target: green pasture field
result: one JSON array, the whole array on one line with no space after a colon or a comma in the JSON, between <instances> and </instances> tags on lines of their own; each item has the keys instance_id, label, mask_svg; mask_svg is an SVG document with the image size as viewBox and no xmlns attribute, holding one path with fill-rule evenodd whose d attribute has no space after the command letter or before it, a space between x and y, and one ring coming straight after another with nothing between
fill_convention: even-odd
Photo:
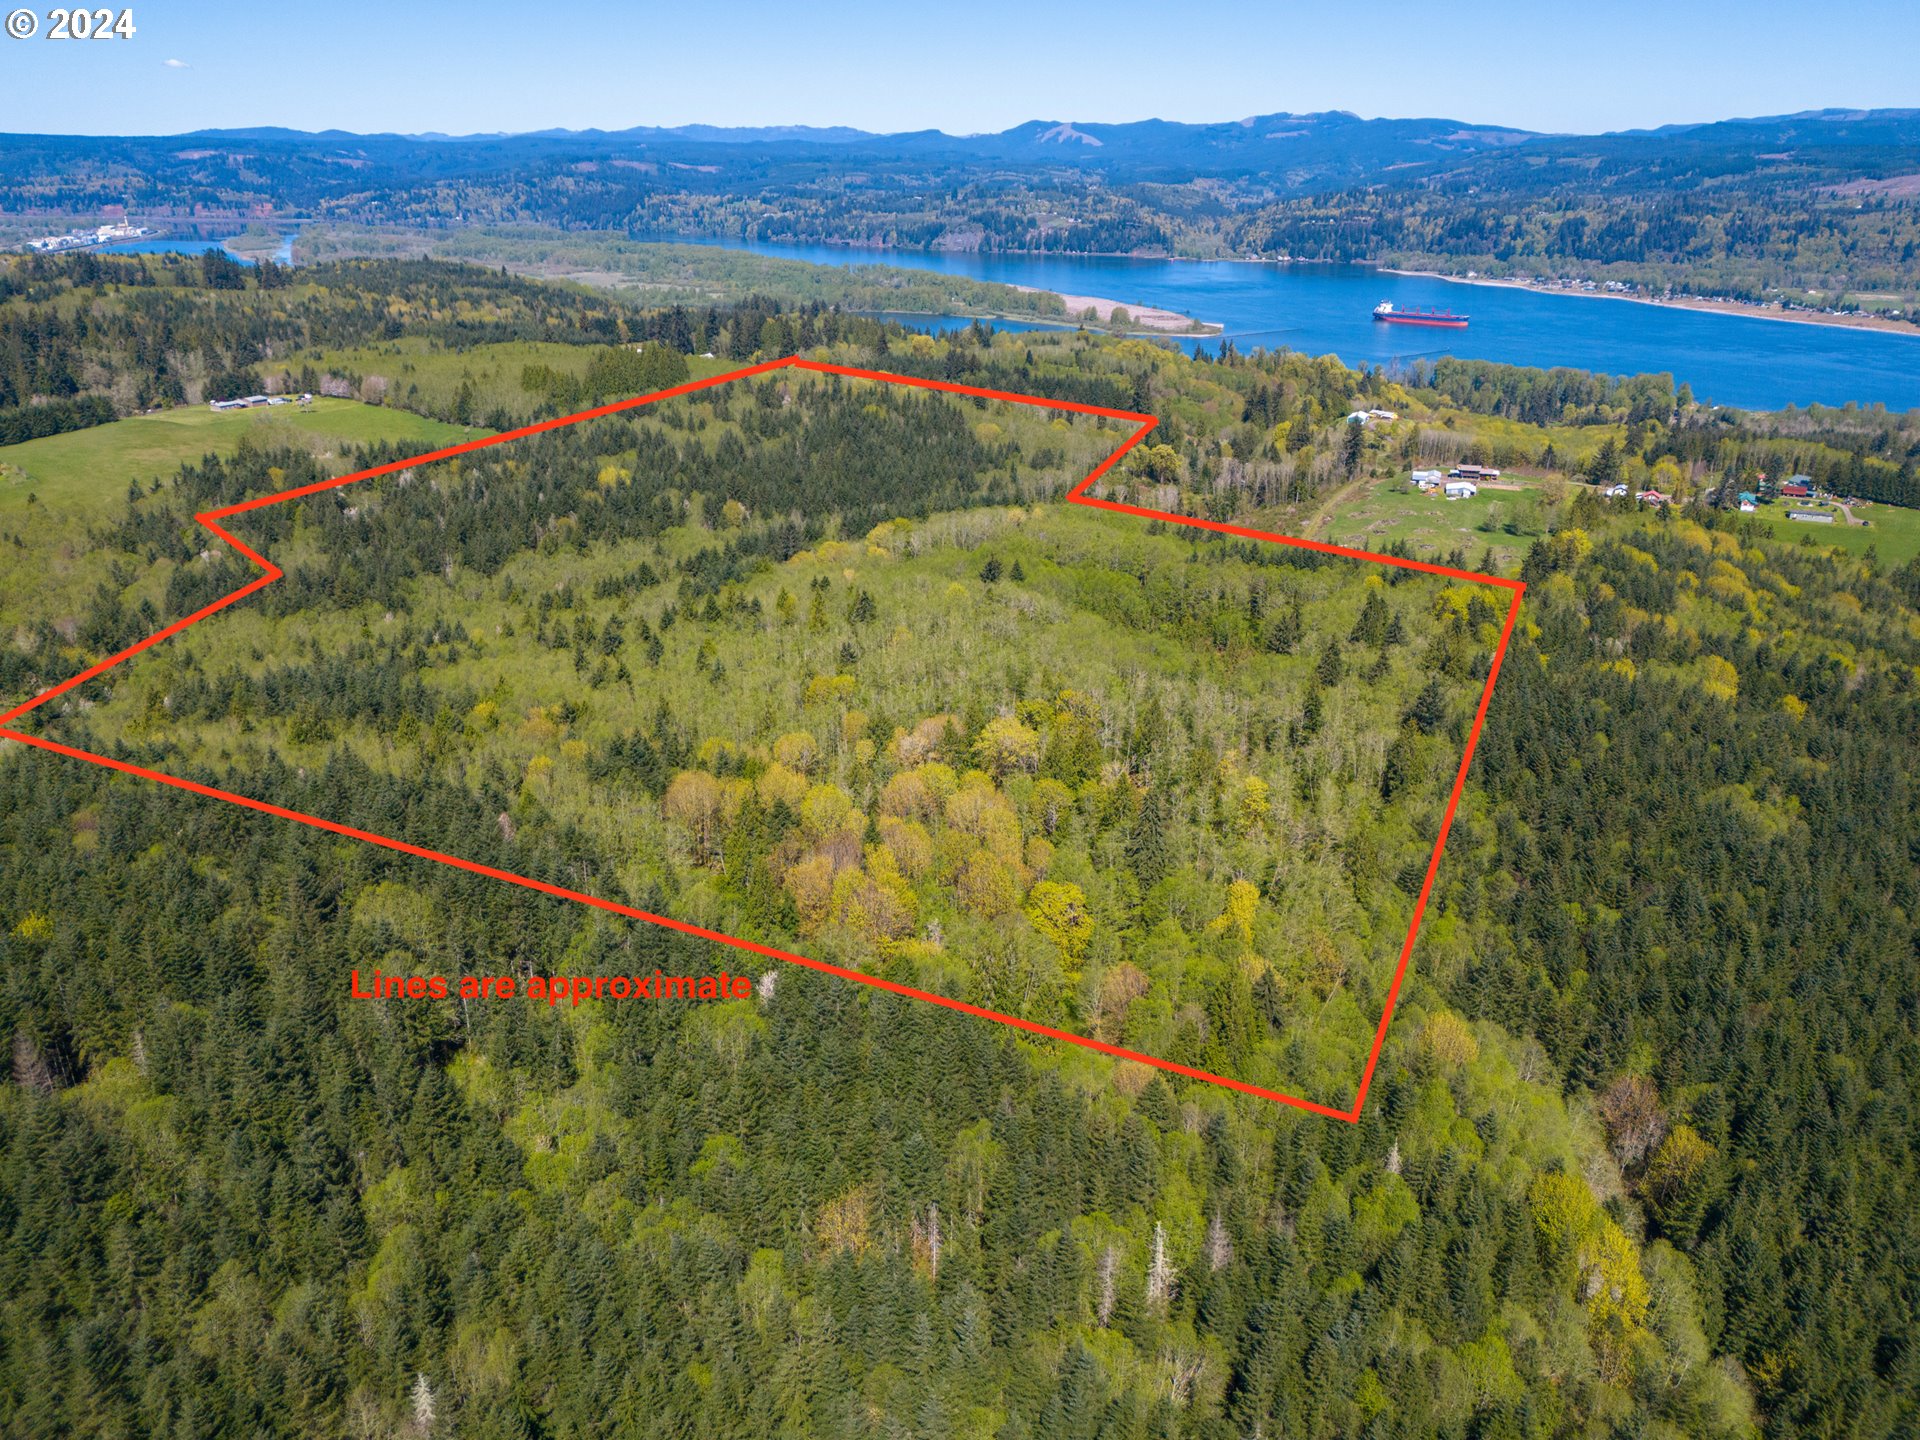
<instances>
[{"instance_id":1,"label":"green pasture field","mask_svg":"<svg viewBox=\"0 0 1920 1440\"><path fill-rule=\"evenodd\" d=\"M120 512L130 484L145 490L209 454L233 455L244 445L309 447L344 473L350 450L384 440L425 452L488 432L454 426L403 411L343 399L319 398L306 410L297 405L216 414L203 406L178 408L0 448L0 595L33 596L33 611L57 619L80 612L95 588L110 575L110 558L91 538L92 527ZM18 622L25 614L7 614L4 619Z\"/></svg>"},{"instance_id":2,"label":"green pasture field","mask_svg":"<svg viewBox=\"0 0 1920 1440\"><path fill-rule=\"evenodd\" d=\"M387 403L404 408L450 410L463 383L472 384L474 414L484 414L501 407L516 415L530 413L537 400L521 384L525 368L538 364L559 373L582 377L596 352L593 347L543 342L509 342L453 351L428 338L410 337L386 343L349 349L298 352L285 362L288 372L298 375L303 367L364 379L377 376L387 381Z\"/></svg>"},{"instance_id":3,"label":"green pasture field","mask_svg":"<svg viewBox=\"0 0 1920 1440\"><path fill-rule=\"evenodd\" d=\"M1855 557L1872 547L1882 562L1897 566L1920 555L1920 510L1882 504L1853 507L1855 518L1867 523L1848 525L1838 511L1831 526L1788 519L1785 504L1778 503L1762 507L1758 513L1744 518L1763 526L1776 539L1796 543L1804 539L1815 545L1831 546ZM1832 507L1812 506L1821 510Z\"/></svg>"},{"instance_id":4,"label":"green pasture field","mask_svg":"<svg viewBox=\"0 0 1920 1440\"><path fill-rule=\"evenodd\" d=\"M203 406L181 407L0 448L0 514L15 516L28 509L28 496L52 512L101 509L123 497L130 482L146 486L211 453L232 454L243 442L317 449L323 457L363 444L385 441L435 448L486 432L444 423L399 410L342 399L317 398L306 408L296 403L273 408L215 413Z\"/></svg>"},{"instance_id":5,"label":"green pasture field","mask_svg":"<svg viewBox=\"0 0 1920 1440\"><path fill-rule=\"evenodd\" d=\"M298 352L286 360L285 368L296 377L304 366L362 378L377 376L387 380L386 403L398 407L450 413L463 383L472 385L472 413L479 417L501 408L518 418L531 419L543 398L525 389L521 379L528 366L539 365L560 374L582 377L602 347L530 341L503 342L460 350L449 350L433 340L415 337L353 349ZM742 362L691 357L688 361L691 378L698 379L739 367Z\"/></svg>"}]
</instances>

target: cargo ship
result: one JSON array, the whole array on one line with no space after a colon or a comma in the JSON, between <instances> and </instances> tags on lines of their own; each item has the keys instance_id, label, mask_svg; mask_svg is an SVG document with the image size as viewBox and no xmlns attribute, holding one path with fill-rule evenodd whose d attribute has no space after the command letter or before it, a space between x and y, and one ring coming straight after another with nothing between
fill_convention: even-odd
<instances>
[{"instance_id":1,"label":"cargo ship","mask_svg":"<svg viewBox=\"0 0 1920 1440\"><path fill-rule=\"evenodd\" d=\"M1379 322L1445 328L1467 328L1469 321L1469 316L1455 314L1450 311L1422 310L1418 309L1404 310L1398 308L1391 302L1381 302L1372 312L1374 319Z\"/></svg>"}]
</instances>

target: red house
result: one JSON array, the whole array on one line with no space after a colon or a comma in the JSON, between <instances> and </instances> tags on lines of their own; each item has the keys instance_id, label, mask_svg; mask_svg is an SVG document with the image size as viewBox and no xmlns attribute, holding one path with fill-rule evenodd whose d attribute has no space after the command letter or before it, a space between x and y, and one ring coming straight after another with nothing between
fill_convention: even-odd
<instances>
[{"instance_id":1,"label":"red house","mask_svg":"<svg viewBox=\"0 0 1920 1440\"><path fill-rule=\"evenodd\" d=\"M1803 484L1790 483L1782 485L1780 493L1784 498L1801 499L1810 498L1812 493L1811 488Z\"/></svg>"}]
</instances>

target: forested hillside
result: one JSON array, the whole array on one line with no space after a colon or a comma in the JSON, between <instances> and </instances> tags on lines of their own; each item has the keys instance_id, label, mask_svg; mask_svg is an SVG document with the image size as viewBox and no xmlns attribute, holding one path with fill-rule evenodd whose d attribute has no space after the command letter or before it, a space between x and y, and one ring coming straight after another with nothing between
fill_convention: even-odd
<instances>
[{"instance_id":1,"label":"forested hillside","mask_svg":"<svg viewBox=\"0 0 1920 1440\"><path fill-rule=\"evenodd\" d=\"M675 236L884 246L905 252L953 250L1292 257L1619 283L1636 289L1882 311L1911 319L1920 300L1919 118L1912 110L1814 112L1601 135L1549 135L1445 119L1364 119L1347 112L1257 115L1218 124L1031 122L994 135L775 135L707 129L476 136L459 139L260 131L212 132L191 148L157 137L1 136L0 215L94 214L104 203L159 221L238 226L270 217L411 229L422 246L447 246L449 228L534 225L628 237Z\"/></svg>"},{"instance_id":2,"label":"forested hillside","mask_svg":"<svg viewBox=\"0 0 1920 1440\"><path fill-rule=\"evenodd\" d=\"M95 425L145 410L257 392L323 391L381 403L389 399L391 356L449 355L530 342L574 347L664 344L678 356L665 373L631 360L568 393L480 397L451 393L429 408L439 418L500 428L556 408L663 386L685 375L685 355L707 351L742 359L760 347L762 328L782 305L735 282L721 286L727 306L710 301L642 310L628 300L578 287L538 283L489 268L398 259L352 260L287 269L268 261L248 267L212 250L197 257L71 255L0 260L0 446ZM937 303L907 272L881 270L856 285L820 286L819 276L841 277L829 267L787 265L766 276L794 299L812 300L804 338L838 338L842 326L858 326L870 340L879 327L841 315L838 305L859 299L913 308ZM942 287L936 300L1038 315L1061 313L1058 297L956 281ZM678 292L689 299L702 287L688 283Z\"/></svg>"},{"instance_id":3,"label":"forested hillside","mask_svg":"<svg viewBox=\"0 0 1920 1440\"><path fill-rule=\"evenodd\" d=\"M1641 294L1711 295L1741 300L1882 313L1911 322L1920 296L1920 206L1915 205L1911 178L1920 165L1915 111L1815 112L1609 135L1543 137L1526 145L1491 147L1466 163L1406 169L1312 196L1281 196L1227 222L1228 242L1242 250L1324 259L1357 259L1458 273L1611 283Z\"/></svg>"},{"instance_id":4,"label":"forested hillside","mask_svg":"<svg viewBox=\"0 0 1920 1440\"><path fill-rule=\"evenodd\" d=\"M289 271L270 262L248 267L214 251L195 257L27 257L0 265L0 444L75 429L154 407L246 394L262 388L262 367L299 349L350 347L402 335L459 346L519 339L607 343L625 338L625 306L588 292L538 285L479 269L371 262Z\"/></svg>"},{"instance_id":5,"label":"forested hillside","mask_svg":"<svg viewBox=\"0 0 1920 1440\"><path fill-rule=\"evenodd\" d=\"M1662 1246L1641 1255L1579 1180L1583 1141L1537 1060L1441 1011L1405 1015L1383 1103L1360 1129L1154 1080L1132 1096L985 1027L800 972L782 975L769 996L688 1014L664 1005L394 1007L348 1001L339 973L349 965L701 971L715 961L651 927L608 926L575 908L107 778L50 756L5 767L7 947L17 1082L7 1092L6 1420L21 1433L403 1433L425 1405L457 1434L1178 1435L1377 1426L1391 1433L1580 1433L1596 1415L1657 1408L1698 1433L1739 1433L1744 1402L1708 1358L1686 1261ZM569 879L599 858L561 828L503 839L492 814L510 795L386 785L344 754L320 772L268 767L239 783L379 831L434 834L462 853ZM70 1027L83 1035L94 1068L56 1043Z\"/></svg>"},{"instance_id":6,"label":"forested hillside","mask_svg":"<svg viewBox=\"0 0 1920 1440\"><path fill-rule=\"evenodd\" d=\"M1704 417L1658 382L1587 383L1491 368L1385 378L1295 356L1188 358L1097 337L925 337L771 308L717 322L745 357L791 351L1153 413L1164 423L1110 478L1110 494L1210 517L1305 523L1362 478L1442 441L1539 464L1519 624L1367 1108L1349 1125L994 1026L10 744L0 751L0 1006L14 1065L0 1105L0 1428L37 1434L1439 1437L1906 1435L1920 1420L1914 1344L1919 832L1911 799L1920 572L1767 541L1710 498L1770 445L1911 468L1908 432L1869 416ZM243 518L289 578L26 721L41 733L545 880L977 995L1001 986L1072 1029L1267 1077L1351 1078L1351 1021L1378 1014L1377 942L1396 936L1497 618L1475 587L1368 565L1053 504L1114 435L1083 422L784 375ZM22 696L227 590L250 573L208 544L191 513L326 473L310 453L257 451L191 465L152 492L102 497L92 601L55 612L9 581L0 682ZM349 975L652 974L746 973L750 997L698 1004L353 999ZM1576 481L1602 457L1622 475L1679 475L1696 501L1668 512L1610 510ZM540 405L587 365L518 379ZM1365 403L1402 415L1376 432L1343 421Z\"/></svg>"},{"instance_id":7,"label":"forested hillside","mask_svg":"<svg viewBox=\"0 0 1920 1440\"><path fill-rule=\"evenodd\" d=\"M317 224L301 230L295 254L304 263L360 256L425 256L512 269L516 273L571 279L613 289L652 307L733 305L754 296L776 296L791 306L819 305L863 312L1020 317L1060 322L1069 319L1059 295L927 270L872 264L844 267L768 257L710 245L643 243L612 233L525 226L475 227L433 231Z\"/></svg>"},{"instance_id":8,"label":"forested hillside","mask_svg":"<svg viewBox=\"0 0 1920 1440\"><path fill-rule=\"evenodd\" d=\"M1920 848L1911 786L1920 769L1918 566L1885 577L1677 520L1623 534L1568 531L1534 550L1527 625L1475 772L1483 804L1462 836L1446 902L1463 923L1462 948L1437 979L1462 1008L1539 1039L1572 1084L1592 1089L1625 1181L1644 1203L1649 1230L1696 1257L1717 1344L1742 1362L1782 1434L1894 1434L1915 1423L1914 1283L1920 1243L1911 1197L1920 1179L1920 1042L1913 1011Z\"/></svg>"},{"instance_id":9,"label":"forested hillside","mask_svg":"<svg viewBox=\"0 0 1920 1440\"><path fill-rule=\"evenodd\" d=\"M253 623L197 631L163 667L138 664L86 720L95 735L166 741L199 760L269 748L316 765L339 743L398 773L490 773L519 788L520 807L556 809L624 858L622 884L658 886L669 911L1140 1051L1346 1109L1352 1103L1508 595L1281 547L1145 534L1142 521L1031 502L1066 491L1128 428L791 372L534 440L261 515L260 537L289 573ZM162 617L188 613L236 582L230 568L160 544L189 530L189 513L303 476L294 456L185 472L170 503L140 505L116 540L153 556Z\"/></svg>"}]
</instances>

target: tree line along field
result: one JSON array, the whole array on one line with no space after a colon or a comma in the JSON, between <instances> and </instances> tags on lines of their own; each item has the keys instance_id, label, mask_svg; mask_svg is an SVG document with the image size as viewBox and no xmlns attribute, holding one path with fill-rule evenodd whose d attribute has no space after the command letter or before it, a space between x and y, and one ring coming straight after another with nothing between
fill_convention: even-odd
<instances>
[{"instance_id":1,"label":"tree line along field","mask_svg":"<svg viewBox=\"0 0 1920 1440\"><path fill-rule=\"evenodd\" d=\"M719 960L707 945L9 745L0 755L0 955L14 1076L0 1097L7 1295L0 1412L24 1433L416 1431L421 1394L461 1434L1017 1435L1903 1435L1915 1420L1914 1080L1916 567L1776 542L1699 498L1748 469L1899 485L1911 464L1911 420L1834 412L1704 417L1646 383L1484 367L1390 379L1292 355L1199 360L1093 337L918 340L776 309L718 330L836 360L1159 414L1162 425L1107 478L1108 495L1285 530L1431 430L1550 483L1519 572L1530 586L1366 1112L1351 1126L1091 1057L796 970L737 1006L375 1007L346 997L347 971L702 972ZM1079 980L1136 966L1150 987L1121 1010L1069 982L1046 998L1087 1024L1154 1027L1176 969L1213 1045L1245 1044L1305 1074L1343 1049L1336 1018L1365 971L1283 994L1282 1035L1237 1032L1232 867L1248 852L1222 772L1181 771L1166 877L1127 895L1154 849L1122 815L1036 809L1033 795L1074 756L1072 685L1094 662L1054 620L1089 608L1159 690L1172 755L1239 738L1276 814L1313 816L1315 851L1269 836L1282 895L1255 895L1252 953L1301 905L1404 903L1381 763L1322 785L1316 811L1287 782L1328 732L1262 750L1232 706L1243 667L1304 713L1320 656L1254 645L1252 583L1334 610L1348 665L1321 690L1369 733L1433 748L1406 698L1449 587L1422 578L1381 595L1411 633L1379 678L1340 570L1265 565L1237 546L1053 506L1094 437L976 411L839 410L848 437L911 426L910 463L851 466L815 451L822 485L795 514L779 393L654 439L588 432L470 490L384 481L369 510L257 511L241 534L289 567L286 579L33 722L71 741L543 879L719 918L759 906L803 934L789 871L809 864L807 796L831 783L873 821L829 887L808 952L837 944L874 966L933 964L860 934L886 913L869 846L914 848L881 797L901 772L980 769L1048 867L993 921L899 873L950 958L973 937L1073 916L1028 905L1041 882L1073 883L1120 947L1089 934ZM57 609L7 578L0 689L24 696L245 579L184 516L307 475L311 455L202 462L133 502L115 482L84 541L106 573ZM1012 704L928 731L934 754L909 767L893 747L945 704L908 609ZM631 508L633 478L673 470L694 441L742 483L737 501ZM1625 514L1581 499L1608 440L1623 477L1677 469L1694 504ZM1178 604L1135 611L1106 553L1134 547L1179 575ZM776 832L758 790L776 764L806 780L798 814ZM1051 653L1055 675L1008 676L989 629ZM830 694L840 674L926 694L898 709ZM1090 791L1132 773L1131 726L1110 727ZM1399 412L1347 462L1344 414L1371 405ZM977 841L942 804L912 818L936 842ZM1188 942L1177 965L1131 936L1166 925ZM1213 694L1190 732L1169 698ZM1135 699L1102 693L1101 728ZM533 691L567 697L536 722Z\"/></svg>"},{"instance_id":2,"label":"tree line along field","mask_svg":"<svg viewBox=\"0 0 1920 1440\"><path fill-rule=\"evenodd\" d=\"M78 617L102 584L113 585L116 572L107 554L88 540L131 490L150 491L165 484L182 465L210 456L285 450L305 455L328 474L343 473L365 446L387 444L412 452L436 448L482 433L405 411L372 407L350 400L317 398L309 408L291 405L265 410L216 413L200 407L172 409L0 448L0 590L9 600L1 611L7 630L36 619L54 623L77 637Z\"/></svg>"},{"instance_id":3,"label":"tree line along field","mask_svg":"<svg viewBox=\"0 0 1920 1440\"><path fill-rule=\"evenodd\" d=\"M403 260L350 261L293 269L268 262L248 268L215 251L198 256L19 256L0 260L0 436L10 443L94 426L110 419L274 388L384 401L396 378L387 372L412 360L426 389L409 373L394 403L456 423L502 428L568 399L567 384L519 384L528 365L547 369L550 380L578 380L582 392L615 399L662 377L606 366L593 347L633 350L658 341L676 369L705 352L738 362L754 355L780 302L752 295L731 304L642 309L631 302L578 286L545 284L478 267ZM809 346L856 334L875 344L884 327L817 302L794 318L795 338ZM488 346L533 348L507 357L505 370L477 379L462 361L444 386L446 351L471 353ZM360 358L403 359L360 371ZM328 357L344 357L344 371L329 367Z\"/></svg>"},{"instance_id":4,"label":"tree line along field","mask_svg":"<svg viewBox=\"0 0 1920 1440\"><path fill-rule=\"evenodd\" d=\"M130 485L144 488L170 478L183 465L212 454L231 455L244 446L258 450L311 449L325 462L338 461L362 447L383 442L424 451L470 439L477 431L428 418L405 409L379 408L344 399L317 397L310 403L243 411L215 412L203 407L179 407L104 425L0 448L0 513L21 518L29 498L53 512L91 513Z\"/></svg>"}]
</instances>

